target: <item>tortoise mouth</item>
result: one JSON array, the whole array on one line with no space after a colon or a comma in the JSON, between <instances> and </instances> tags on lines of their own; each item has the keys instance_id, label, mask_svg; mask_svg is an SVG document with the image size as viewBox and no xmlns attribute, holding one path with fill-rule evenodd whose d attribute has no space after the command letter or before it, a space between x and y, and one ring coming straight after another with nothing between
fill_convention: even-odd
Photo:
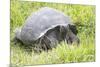
<instances>
[{"instance_id":1,"label":"tortoise mouth","mask_svg":"<svg viewBox=\"0 0 100 67\"><path fill-rule=\"evenodd\" d=\"M78 37L77 38L73 40L71 39L67 40L67 43L71 45L72 44L74 44L79 45L80 43L80 41Z\"/></svg>"}]
</instances>

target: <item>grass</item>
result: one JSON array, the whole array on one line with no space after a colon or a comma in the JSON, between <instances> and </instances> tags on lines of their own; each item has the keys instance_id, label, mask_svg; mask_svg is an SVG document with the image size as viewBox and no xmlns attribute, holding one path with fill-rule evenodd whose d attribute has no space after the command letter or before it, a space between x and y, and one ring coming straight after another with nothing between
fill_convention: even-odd
<instances>
[{"instance_id":1,"label":"grass","mask_svg":"<svg viewBox=\"0 0 100 67\"><path fill-rule=\"evenodd\" d=\"M45 6L47 7L51 7L63 12L66 15L70 16L74 24L76 24L78 31L79 31L78 36L79 37L81 42L79 47L77 47L74 45L70 45L70 46L63 42L57 46L58 47L52 49L47 52L43 51L42 53L38 54L33 52L35 51L30 52L26 51L23 46L19 46L22 44L18 43L15 46L14 43L12 41L10 42L11 50L11 64L12 66L17 65L19 66L28 65L47 64L51 64L66 63L88 62L94 62L95 60L95 6L91 5L77 5L65 4L51 3L29 2L15 0L11 0L11 16L10 21L11 19L10 26L10 34L11 40L12 40L14 36L14 32L16 28L21 27L24 23L26 19L31 13L36 11L40 8Z\"/></svg>"}]
</instances>

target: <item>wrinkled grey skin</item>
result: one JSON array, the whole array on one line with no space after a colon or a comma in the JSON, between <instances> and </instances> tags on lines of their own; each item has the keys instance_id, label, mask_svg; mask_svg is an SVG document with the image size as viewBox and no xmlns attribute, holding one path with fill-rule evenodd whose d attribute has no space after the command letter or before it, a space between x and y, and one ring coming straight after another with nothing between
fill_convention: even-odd
<instances>
[{"instance_id":1,"label":"wrinkled grey skin","mask_svg":"<svg viewBox=\"0 0 100 67\"><path fill-rule=\"evenodd\" d=\"M76 42L78 45L79 43L79 38L77 36L77 32L78 32L75 26L75 25L72 24L70 18L67 16L66 16L62 13L56 10L51 8L45 7L34 13L30 16L29 16L25 22L25 23L21 29L20 30L16 30L15 36L16 34L15 38L21 41L22 41L23 44L28 45L32 45L36 48L33 48L37 50L37 48L45 50L52 49L52 48L57 46L57 43L62 42L60 41L67 40L65 41L69 44L73 44L71 43Z\"/></svg>"}]
</instances>

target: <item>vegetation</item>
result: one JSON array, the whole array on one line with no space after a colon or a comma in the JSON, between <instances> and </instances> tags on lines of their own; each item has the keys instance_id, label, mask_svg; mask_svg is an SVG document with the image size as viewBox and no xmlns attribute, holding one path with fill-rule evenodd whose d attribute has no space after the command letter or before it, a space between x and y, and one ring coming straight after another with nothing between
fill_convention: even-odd
<instances>
[{"instance_id":1,"label":"vegetation","mask_svg":"<svg viewBox=\"0 0 100 67\"><path fill-rule=\"evenodd\" d=\"M10 44L11 48L11 65L28 65L45 64L51 64L66 63L87 62L91 62L95 61L95 6L91 5L80 5L64 4L53 3L49 3L41 2L43 3L37 2L29 2L25 1L11 0L11 7L10 28L10 34L11 40ZM23 46L19 46L22 44L18 43L15 45L12 41L15 35L14 34L15 29L22 26L24 23L26 19L31 13L36 11L40 8L45 6L48 7L54 8L60 11L61 11L66 15L70 16L74 24L76 24L77 28L79 32L78 33L78 38L79 36L81 43L80 41L80 46L78 47L74 45L68 45L64 42L63 42L55 48L52 49L47 52L44 51L41 53L40 54L34 53L33 49L32 52L26 51Z\"/></svg>"}]
</instances>

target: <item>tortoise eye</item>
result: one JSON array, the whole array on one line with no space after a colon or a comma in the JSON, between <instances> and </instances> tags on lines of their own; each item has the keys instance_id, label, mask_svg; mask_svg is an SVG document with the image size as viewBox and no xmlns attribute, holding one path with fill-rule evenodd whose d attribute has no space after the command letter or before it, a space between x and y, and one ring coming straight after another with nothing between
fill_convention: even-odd
<instances>
[{"instance_id":1,"label":"tortoise eye","mask_svg":"<svg viewBox=\"0 0 100 67\"><path fill-rule=\"evenodd\" d=\"M69 25L69 27L74 34L77 35L78 31L79 30L77 30L75 25Z\"/></svg>"}]
</instances>

